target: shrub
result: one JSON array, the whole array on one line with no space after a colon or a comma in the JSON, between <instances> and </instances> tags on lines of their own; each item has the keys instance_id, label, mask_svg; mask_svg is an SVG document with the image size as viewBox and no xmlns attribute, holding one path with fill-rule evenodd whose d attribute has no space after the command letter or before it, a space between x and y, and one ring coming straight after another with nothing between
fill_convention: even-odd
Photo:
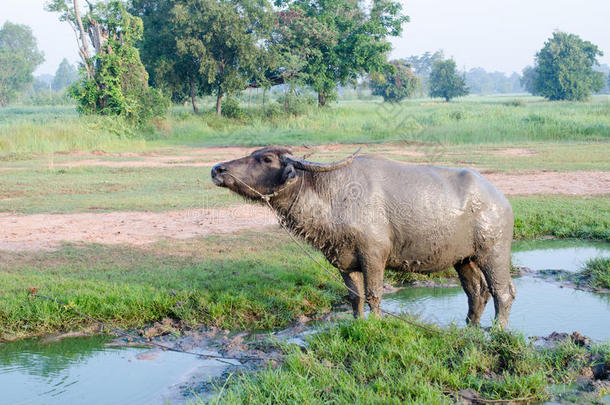
<instances>
[{"instance_id":1,"label":"shrub","mask_svg":"<svg viewBox=\"0 0 610 405\"><path fill-rule=\"evenodd\" d=\"M222 112L225 117L235 119L240 119L244 118L245 114L244 110L240 107L239 102L236 98L232 97L226 97L222 102Z\"/></svg>"}]
</instances>

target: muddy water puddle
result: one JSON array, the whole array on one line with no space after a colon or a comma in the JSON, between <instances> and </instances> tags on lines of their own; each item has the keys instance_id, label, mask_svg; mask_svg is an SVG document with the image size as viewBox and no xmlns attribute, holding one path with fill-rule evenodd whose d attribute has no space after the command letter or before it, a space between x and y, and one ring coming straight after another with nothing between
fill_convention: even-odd
<instances>
[{"instance_id":1,"label":"muddy water puddle","mask_svg":"<svg viewBox=\"0 0 610 405\"><path fill-rule=\"evenodd\" d=\"M524 276L514 279L517 290L517 296L512 308L509 324L511 329L523 332L527 336L545 336L554 331L563 332L577 331L596 340L605 341L610 340L610 295L577 290L546 280L531 276ZM387 310L398 312L402 310L418 315L424 320L445 325L453 322L463 326L467 311L467 299L461 287L438 288L432 287L408 287L396 293L384 297L384 305ZM610 244L576 241L547 240L513 244L513 264L529 267L534 270L557 269L576 271L589 259L597 257L610 257ZM489 301L481 321L482 326L490 326L494 315L493 302Z\"/></svg>"}]
</instances>

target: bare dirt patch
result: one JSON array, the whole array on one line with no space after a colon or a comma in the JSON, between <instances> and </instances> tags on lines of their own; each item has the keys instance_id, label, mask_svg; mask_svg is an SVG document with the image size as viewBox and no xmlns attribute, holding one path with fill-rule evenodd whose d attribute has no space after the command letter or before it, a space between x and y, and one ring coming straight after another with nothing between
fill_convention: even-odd
<instances>
[{"instance_id":1,"label":"bare dirt patch","mask_svg":"<svg viewBox=\"0 0 610 405\"><path fill-rule=\"evenodd\" d=\"M62 242L141 245L164 239L185 239L221 233L231 233L246 229L260 229L272 226L277 223L274 216L267 208L253 204L244 204L227 208L217 209L194 209L156 213L150 212L121 212L65 214L60 215L48 214L20 215L0 214L0 250L16 251L58 248Z\"/></svg>"},{"instance_id":2,"label":"bare dirt patch","mask_svg":"<svg viewBox=\"0 0 610 405\"><path fill-rule=\"evenodd\" d=\"M501 191L505 194L510 195L549 194L584 195L597 195L610 194L610 172L596 171L553 172L543 171L523 174L497 173L482 173L489 180Z\"/></svg>"},{"instance_id":3,"label":"bare dirt patch","mask_svg":"<svg viewBox=\"0 0 610 405\"><path fill-rule=\"evenodd\" d=\"M492 152L494 155L503 156L527 157L536 155L538 153L534 151L529 149L519 148L509 148L507 149L497 150Z\"/></svg>"}]
</instances>

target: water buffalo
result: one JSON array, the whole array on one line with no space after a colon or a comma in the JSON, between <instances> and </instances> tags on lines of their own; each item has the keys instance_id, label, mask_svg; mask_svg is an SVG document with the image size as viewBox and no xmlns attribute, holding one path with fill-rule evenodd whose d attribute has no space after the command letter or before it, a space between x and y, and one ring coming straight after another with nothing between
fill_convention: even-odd
<instances>
[{"instance_id":1,"label":"water buffalo","mask_svg":"<svg viewBox=\"0 0 610 405\"><path fill-rule=\"evenodd\" d=\"M510 252L513 228L513 214L509 201L490 183L474 170L428 166L411 166L374 155L352 156L340 162L318 163L296 158L287 147L273 147L258 149L246 157L214 165L211 175L215 185L227 188L249 199L261 201L256 191L267 196L272 207L284 218L288 227L319 249L332 264L338 268L347 286L365 296L372 312L379 314L385 268L424 273L439 271L454 266L468 298L467 323L478 324L489 297L493 295L497 322L505 328L516 292L510 276ZM351 292L350 299L355 317L363 316L364 300Z\"/></svg>"}]
</instances>

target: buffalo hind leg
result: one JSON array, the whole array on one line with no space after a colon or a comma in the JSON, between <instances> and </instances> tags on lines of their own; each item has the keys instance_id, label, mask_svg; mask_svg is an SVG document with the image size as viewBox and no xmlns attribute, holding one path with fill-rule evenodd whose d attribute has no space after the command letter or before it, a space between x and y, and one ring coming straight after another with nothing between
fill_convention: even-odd
<instances>
[{"instance_id":1,"label":"buffalo hind leg","mask_svg":"<svg viewBox=\"0 0 610 405\"><path fill-rule=\"evenodd\" d=\"M349 297L353 312L353 316L356 318L362 318L364 315L364 295L364 286L363 273L358 271L353 271L351 272L341 272L345 284L348 288L349 292ZM354 290L358 295L353 292Z\"/></svg>"},{"instance_id":2,"label":"buffalo hind leg","mask_svg":"<svg viewBox=\"0 0 610 405\"><path fill-rule=\"evenodd\" d=\"M478 254L474 260L484 274L490 292L494 300L495 314L496 322L504 329L508 322L511 308L516 294L516 290L511 278L510 271L510 240L506 243L499 243L483 254Z\"/></svg>"},{"instance_id":3,"label":"buffalo hind leg","mask_svg":"<svg viewBox=\"0 0 610 405\"><path fill-rule=\"evenodd\" d=\"M490 297L490 294L485 277L479 267L472 261L459 263L454 266L458 274L462 286L468 298L468 313L466 321L468 325L478 326L483 312Z\"/></svg>"}]
</instances>

